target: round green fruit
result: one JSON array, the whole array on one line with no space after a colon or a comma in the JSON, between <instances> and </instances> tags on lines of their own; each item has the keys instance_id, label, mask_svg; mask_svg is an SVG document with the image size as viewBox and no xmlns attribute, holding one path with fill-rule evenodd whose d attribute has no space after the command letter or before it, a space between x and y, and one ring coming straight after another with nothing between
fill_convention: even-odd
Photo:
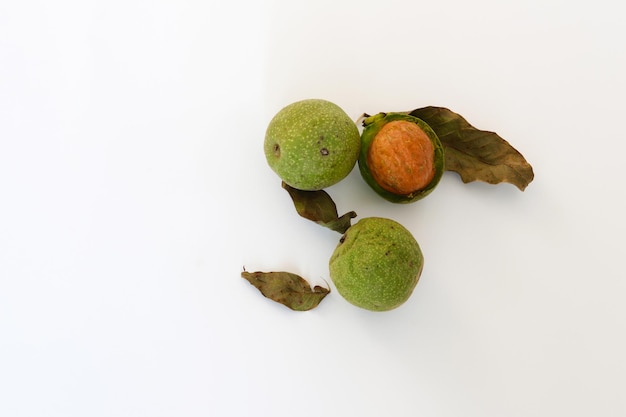
<instances>
[{"instance_id":1,"label":"round green fruit","mask_svg":"<svg viewBox=\"0 0 626 417\"><path fill-rule=\"evenodd\" d=\"M307 99L290 104L278 112L271 121L267 129L264 144L264 152L269 165L285 183L294 188L307 191L320 190L335 184L345 178L354 167L358 158L361 144L360 136L356 125L340 107L329 101L318 99Z\"/></svg>"},{"instance_id":2,"label":"round green fruit","mask_svg":"<svg viewBox=\"0 0 626 417\"><path fill-rule=\"evenodd\" d=\"M370 217L362 219L348 229L340 240L329 261L330 276L338 292L349 302L359 307L373 311L387 311L398 307L408 300L417 284L423 268L424 259L418 243L409 231L399 223L387 218Z\"/></svg>"},{"instance_id":3,"label":"round green fruit","mask_svg":"<svg viewBox=\"0 0 626 417\"><path fill-rule=\"evenodd\" d=\"M425 197L432 192L439 182L444 172L444 152L442 144L433 130L421 119L402 113L381 113L364 119L364 128L361 137L362 144L358 164L363 178L379 195L394 203L410 203Z\"/></svg>"}]
</instances>

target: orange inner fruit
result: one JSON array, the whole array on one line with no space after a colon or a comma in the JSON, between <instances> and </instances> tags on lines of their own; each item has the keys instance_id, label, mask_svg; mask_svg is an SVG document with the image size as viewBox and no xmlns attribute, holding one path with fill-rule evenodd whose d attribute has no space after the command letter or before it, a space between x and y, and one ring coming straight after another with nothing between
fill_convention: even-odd
<instances>
[{"instance_id":1,"label":"orange inner fruit","mask_svg":"<svg viewBox=\"0 0 626 417\"><path fill-rule=\"evenodd\" d=\"M379 131L371 142L367 157L368 167L375 181L384 189L395 194L407 195L424 188L431 182L435 175L434 158L434 147L429 137L417 124L404 120L397 120L386 123Z\"/></svg>"}]
</instances>

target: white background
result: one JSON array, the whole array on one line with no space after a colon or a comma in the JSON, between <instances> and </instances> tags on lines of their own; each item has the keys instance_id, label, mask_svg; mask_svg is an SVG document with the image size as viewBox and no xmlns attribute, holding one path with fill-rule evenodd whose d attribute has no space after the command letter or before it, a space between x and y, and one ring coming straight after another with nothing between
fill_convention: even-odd
<instances>
[{"instance_id":1,"label":"white background","mask_svg":"<svg viewBox=\"0 0 626 417\"><path fill-rule=\"evenodd\" d=\"M0 1L0 415L5 416L495 416L626 416L626 287L624 241L626 231L623 172L626 53L626 31L619 1L343 1L338 0L243 2L169 1ZM449 107L478 128L496 131L518 149L534 167L536 178L523 193L511 185L463 184L455 173L447 173L433 195L412 205L396 205L383 201L365 185L357 171L328 190L341 211L396 219L412 231L422 248L427 262L413 298L395 311L374 314L349 305L334 291L314 310L299 314L266 299L239 276L244 266L249 270L289 270L319 284L330 283L327 263L340 235L298 217L277 176L267 167L262 150L265 128L277 110L296 100L315 97L334 101L356 120L363 112L403 111L429 105Z\"/></svg>"}]
</instances>

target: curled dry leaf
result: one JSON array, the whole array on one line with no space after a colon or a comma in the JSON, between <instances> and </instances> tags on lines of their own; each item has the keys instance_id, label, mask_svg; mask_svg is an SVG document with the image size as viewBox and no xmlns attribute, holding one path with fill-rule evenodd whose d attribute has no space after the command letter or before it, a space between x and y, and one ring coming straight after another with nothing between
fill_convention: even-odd
<instances>
[{"instance_id":1,"label":"curled dry leaf","mask_svg":"<svg viewBox=\"0 0 626 417\"><path fill-rule=\"evenodd\" d=\"M462 116L445 108L431 106L414 110L408 113L426 122L436 133L444 147L446 170L457 172L465 183L478 180L493 184L504 182L511 183L523 191L534 178L533 169L523 156L505 140L496 133L477 129L468 123Z\"/></svg>"},{"instance_id":2,"label":"curled dry leaf","mask_svg":"<svg viewBox=\"0 0 626 417\"><path fill-rule=\"evenodd\" d=\"M331 290L318 286L312 288L308 282L297 274L282 271L278 272L248 272L244 270L240 275L258 289L265 297L282 304L293 310L300 311L305 311L310 310L318 306L321 301Z\"/></svg>"},{"instance_id":3,"label":"curled dry leaf","mask_svg":"<svg viewBox=\"0 0 626 417\"><path fill-rule=\"evenodd\" d=\"M351 226L351 219L357 216L355 212L351 211L339 217L336 205L328 193L323 190L315 191L305 191L296 189L282 182L282 186L289 194L293 202L297 212L300 216L342 234Z\"/></svg>"}]
</instances>

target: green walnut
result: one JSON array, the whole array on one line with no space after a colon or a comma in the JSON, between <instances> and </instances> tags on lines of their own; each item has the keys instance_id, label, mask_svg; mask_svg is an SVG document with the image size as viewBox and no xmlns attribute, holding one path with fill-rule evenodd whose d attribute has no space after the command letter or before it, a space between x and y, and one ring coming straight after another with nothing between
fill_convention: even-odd
<instances>
[{"instance_id":1,"label":"green walnut","mask_svg":"<svg viewBox=\"0 0 626 417\"><path fill-rule=\"evenodd\" d=\"M318 99L308 99L293 103L285 107L274 116L267 129L264 144L264 151L268 164L285 183L294 188L307 191L320 190L335 184L345 178L353 170L359 155L361 142L357 126L340 107L329 101Z\"/></svg>"},{"instance_id":2,"label":"green walnut","mask_svg":"<svg viewBox=\"0 0 626 417\"><path fill-rule=\"evenodd\" d=\"M393 203L408 203L416 201L430 194L438 184L444 172L444 152L442 144L433 130L422 120L404 113L379 113L364 120L363 124L364 128L361 137L361 149L358 163L362 178L380 195Z\"/></svg>"},{"instance_id":3,"label":"green walnut","mask_svg":"<svg viewBox=\"0 0 626 417\"><path fill-rule=\"evenodd\" d=\"M338 292L349 302L359 307L373 311L387 311L398 307L408 300L417 284L423 268L423 256L417 241L407 229L397 222L386 218L370 217L362 219L348 229L340 240L329 261L330 276Z\"/></svg>"}]
</instances>

